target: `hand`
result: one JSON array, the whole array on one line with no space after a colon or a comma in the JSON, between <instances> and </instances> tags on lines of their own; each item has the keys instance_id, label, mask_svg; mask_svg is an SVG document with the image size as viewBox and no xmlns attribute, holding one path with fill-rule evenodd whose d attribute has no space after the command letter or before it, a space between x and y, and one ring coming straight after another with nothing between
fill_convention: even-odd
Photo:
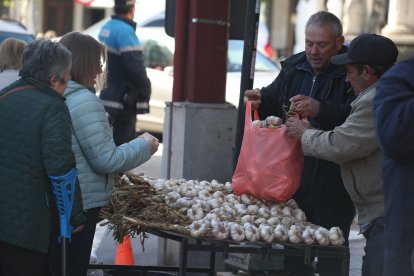
<instances>
[{"instance_id":1,"label":"hand","mask_svg":"<svg viewBox=\"0 0 414 276\"><path fill-rule=\"evenodd\" d=\"M73 233L77 233L83 230L84 226L85 225L80 225L75 228L74 229L72 232Z\"/></svg>"},{"instance_id":2,"label":"hand","mask_svg":"<svg viewBox=\"0 0 414 276\"><path fill-rule=\"evenodd\" d=\"M249 101L251 101L252 110L257 110L259 107L261 103L261 90L257 88L256 89L250 90L246 90L244 94L245 95L244 100L244 102Z\"/></svg>"},{"instance_id":3,"label":"hand","mask_svg":"<svg viewBox=\"0 0 414 276\"><path fill-rule=\"evenodd\" d=\"M148 142L150 143L151 149L151 155L155 153L158 149L159 145L159 140L157 138L146 132L141 135L138 137L144 139Z\"/></svg>"},{"instance_id":4,"label":"hand","mask_svg":"<svg viewBox=\"0 0 414 276\"><path fill-rule=\"evenodd\" d=\"M296 138L300 141L305 130L313 128L311 126L311 125L307 119L304 119L300 120L299 118L295 117L289 117L287 121L286 122L286 128L288 136Z\"/></svg>"},{"instance_id":5,"label":"hand","mask_svg":"<svg viewBox=\"0 0 414 276\"><path fill-rule=\"evenodd\" d=\"M292 102L293 106L297 112L303 116L315 117L318 115L320 106L320 102L310 97L299 94L291 98L290 101Z\"/></svg>"}]
</instances>

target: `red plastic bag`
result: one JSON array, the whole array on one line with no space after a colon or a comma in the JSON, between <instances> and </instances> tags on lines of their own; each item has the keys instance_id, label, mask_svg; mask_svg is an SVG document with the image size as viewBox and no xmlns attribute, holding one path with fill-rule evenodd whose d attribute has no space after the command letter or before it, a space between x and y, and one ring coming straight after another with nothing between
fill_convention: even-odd
<instances>
[{"instance_id":1,"label":"red plastic bag","mask_svg":"<svg viewBox=\"0 0 414 276\"><path fill-rule=\"evenodd\" d=\"M232 180L232 187L236 195L247 194L251 195L259 199L268 200L284 201L290 199L299 187L304 158L301 145L297 139L288 137L285 126L278 128L262 128L252 125L251 112L251 104L249 100L246 104L245 121L243 140L237 165Z\"/></svg>"}]
</instances>

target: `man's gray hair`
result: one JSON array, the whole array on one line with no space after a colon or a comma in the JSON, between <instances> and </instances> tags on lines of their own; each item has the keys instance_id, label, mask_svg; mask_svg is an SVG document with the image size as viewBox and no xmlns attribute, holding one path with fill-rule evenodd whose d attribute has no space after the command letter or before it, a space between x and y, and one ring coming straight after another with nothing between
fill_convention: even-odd
<instances>
[{"instance_id":1,"label":"man's gray hair","mask_svg":"<svg viewBox=\"0 0 414 276\"><path fill-rule=\"evenodd\" d=\"M342 24L338 17L331 13L326 11L319 11L311 16L308 20L306 24L306 28L311 25L316 25L321 26L326 24L330 25L332 29L335 36L338 37L342 36L343 31Z\"/></svg>"},{"instance_id":2,"label":"man's gray hair","mask_svg":"<svg viewBox=\"0 0 414 276\"><path fill-rule=\"evenodd\" d=\"M29 76L43 83L48 84L50 79L53 75L57 76L58 80L63 81L66 73L70 72L71 66L71 52L63 45L61 43L43 39L37 39L26 46L23 52L22 61L22 68L19 75L25 76Z\"/></svg>"}]
</instances>

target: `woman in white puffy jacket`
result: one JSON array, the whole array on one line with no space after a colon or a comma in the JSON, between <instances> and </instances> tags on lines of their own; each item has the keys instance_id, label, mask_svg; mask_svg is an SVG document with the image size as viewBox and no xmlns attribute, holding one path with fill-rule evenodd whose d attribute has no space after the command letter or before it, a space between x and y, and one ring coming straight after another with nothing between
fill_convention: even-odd
<instances>
[{"instance_id":1,"label":"woman in white puffy jacket","mask_svg":"<svg viewBox=\"0 0 414 276\"><path fill-rule=\"evenodd\" d=\"M112 132L104 107L95 93L94 87L97 79L102 79L102 64L106 59L106 47L90 36L74 31L63 36L59 42L64 45L72 52L72 68L71 73L72 79L69 83L64 93L72 122L72 149L76 158L76 166L79 171L78 179L81 187L84 210L88 219L84 229L79 233L72 235L68 250L68 275L86 275L96 225L100 209L109 202L113 187L114 181L113 175L135 168L150 159L151 155L157 151L159 143L157 139L150 134L146 133L127 143L116 146L113 139ZM61 275L61 249L59 243L52 241L50 253L50 271L52 275Z\"/></svg>"}]
</instances>

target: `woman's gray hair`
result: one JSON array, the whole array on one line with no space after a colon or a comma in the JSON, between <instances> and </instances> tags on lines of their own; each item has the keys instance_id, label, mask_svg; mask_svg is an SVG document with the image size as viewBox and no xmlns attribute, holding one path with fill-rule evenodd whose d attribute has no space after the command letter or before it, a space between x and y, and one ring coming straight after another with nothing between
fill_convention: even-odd
<instances>
[{"instance_id":1,"label":"woman's gray hair","mask_svg":"<svg viewBox=\"0 0 414 276\"><path fill-rule=\"evenodd\" d=\"M43 83L48 84L51 77L55 75L59 81L65 82L64 76L71 70L71 53L65 46L60 43L49 40L41 39L36 39L36 40L28 44L23 51L22 64L22 68L19 74L23 76L27 75Z\"/></svg>"},{"instance_id":2,"label":"woman's gray hair","mask_svg":"<svg viewBox=\"0 0 414 276\"><path fill-rule=\"evenodd\" d=\"M326 25L330 25L335 36L338 37L342 36L343 31L342 24L338 17L331 13L326 11L319 11L311 16L308 20L306 24L306 28L311 25L316 25L321 26Z\"/></svg>"}]
</instances>

